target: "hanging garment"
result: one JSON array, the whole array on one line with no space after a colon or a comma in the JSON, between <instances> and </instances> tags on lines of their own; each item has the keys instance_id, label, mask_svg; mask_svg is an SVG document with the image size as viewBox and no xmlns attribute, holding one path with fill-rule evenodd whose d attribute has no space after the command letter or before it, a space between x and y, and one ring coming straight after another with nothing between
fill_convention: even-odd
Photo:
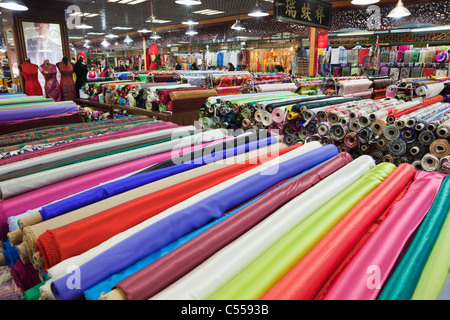
<instances>
[{"instance_id":1,"label":"hanging garment","mask_svg":"<svg viewBox=\"0 0 450 320\"><path fill-rule=\"evenodd\" d=\"M24 76L25 84L25 93L30 96L42 96L43 94L42 88L38 80L38 66L27 61L25 61L21 66L22 70L21 71L23 78Z\"/></svg>"},{"instance_id":2,"label":"hanging garment","mask_svg":"<svg viewBox=\"0 0 450 320\"><path fill-rule=\"evenodd\" d=\"M51 98L55 101L61 101L61 90L60 85L57 79L57 66L48 62L45 62L40 66L40 70L45 80L45 84L44 88L45 90L45 94L47 98Z\"/></svg>"},{"instance_id":3,"label":"hanging garment","mask_svg":"<svg viewBox=\"0 0 450 320\"><path fill-rule=\"evenodd\" d=\"M64 100L72 100L76 98L75 87L75 85L73 79L73 67L72 63L68 62L67 65L63 62L59 62L57 66L60 72L61 76L60 84L61 86L61 99Z\"/></svg>"}]
</instances>

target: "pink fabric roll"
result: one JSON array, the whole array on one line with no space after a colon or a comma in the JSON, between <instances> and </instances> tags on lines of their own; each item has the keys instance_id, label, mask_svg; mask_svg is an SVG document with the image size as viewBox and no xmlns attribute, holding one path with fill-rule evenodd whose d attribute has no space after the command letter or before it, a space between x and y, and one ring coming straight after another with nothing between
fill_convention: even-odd
<instances>
[{"instance_id":1,"label":"pink fabric roll","mask_svg":"<svg viewBox=\"0 0 450 320\"><path fill-rule=\"evenodd\" d=\"M324 294L322 300L372 300L376 299L409 238L420 224L430 208L445 176L436 172L417 171L413 182L402 199L391 207L385 218L373 234L342 271Z\"/></svg>"},{"instance_id":2,"label":"pink fabric roll","mask_svg":"<svg viewBox=\"0 0 450 320\"><path fill-rule=\"evenodd\" d=\"M133 172L171 158L174 151L169 151L115 166L84 175L42 188L23 194L17 196L0 202L0 239L6 239L8 231L7 219L12 216L22 214L28 210L37 208L52 202L93 187L105 182L112 180ZM225 140L224 139L191 146L181 149L179 154L183 154Z\"/></svg>"}]
</instances>

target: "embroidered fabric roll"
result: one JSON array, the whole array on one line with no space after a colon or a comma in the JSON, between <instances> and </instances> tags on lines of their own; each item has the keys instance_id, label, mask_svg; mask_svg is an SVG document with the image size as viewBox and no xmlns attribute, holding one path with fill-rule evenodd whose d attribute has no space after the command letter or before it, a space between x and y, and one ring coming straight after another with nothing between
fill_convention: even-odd
<instances>
[{"instance_id":1,"label":"embroidered fabric roll","mask_svg":"<svg viewBox=\"0 0 450 320\"><path fill-rule=\"evenodd\" d=\"M386 217L372 235L337 277L323 297L323 300L372 300L376 299L409 238L420 224L430 208L443 180L443 175L435 172L416 171L413 181L403 198L391 207ZM372 276L376 272L376 279Z\"/></svg>"},{"instance_id":2,"label":"embroidered fabric roll","mask_svg":"<svg viewBox=\"0 0 450 320\"><path fill-rule=\"evenodd\" d=\"M150 299L204 299L209 296L225 283L234 277L249 263L268 248L296 224L304 220L320 207L358 179L374 165L373 159L369 156L361 156L304 192L273 213L253 228L218 252L185 276L155 295ZM303 207L300 211L293 209L299 206Z\"/></svg>"},{"instance_id":3,"label":"embroidered fabric roll","mask_svg":"<svg viewBox=\"0 0 450 320\"><path fill-rule=\"evenodd\" d=\"M397 168L374 190L357 204L320 242L293 268L262 297L267 300L276 299L285 300L289 299L300 300L309 300L314 299L332 274L335 269L368 230L376 220L398 195L413 179L415 172L411 165L403 164Z\"/></svg>"},{"instance_id":4,"label":"embroidered fabric roll","mask_svg":"<svg viewBox=\"0 0 450 320\"><path fill-rule=\"evenodd\" d=\"M386 283L383 287L378 297L378 300L410 300L413 294L423 269L435 244L450 210L450 176L443 179L438 192L428 211L406 251L401 257Z\"/></svg>"},{"instance_id":5,"label":"embroidered fabric roll","mask_svg":"<svg viewBox=\"0 0 450 320\"><path fill-rule=\"evenodd\" d=\"M212 219L218 218L237 205L251 199L263 191L280 182L337 154L336 150L331 150L326 146L310 152L311 157L308 157L308 152L302 155L302 149L308 149L307 144L280 157L275 161L249 171L241 177L237 177L226 182L227 187L218 193L208 190L209 196L202 201L200 205L206 208L200 213L196 204L191 205L164 218L130 236L121 242L119 246L115 246L94 258L80 267L80 273L82 277L81 286L86 288L103 279L110 274L121 270L184 235L202 226ZM56 299L74 299L83 291L67 289L66 281L69 275L52 282L52 290ZM145 249L140 245L139 253L130 249L140 243L145 243ZM301 163L305 166L291 166L299 158L306 159ZM228 199L227 203L217 201L217 197ZM166 231L169 225L173 229L169 235ZM289 160L283 161L291 157L290 153L299 154ZM240 196L236 198L236 189L241 190ZM314 154L316 160L308 161ZM276 166L277 174L273 174L274 166ZM97 268L102 264L109 268ZM229 193L235 197L222 196ZM114 260L118 260L115 264L110 264ZM254 187L242 188L246 185ZM129 257L124 259L123 254ZM256 180L262 183L256 184Z\"/></svg>"}]
</instances>

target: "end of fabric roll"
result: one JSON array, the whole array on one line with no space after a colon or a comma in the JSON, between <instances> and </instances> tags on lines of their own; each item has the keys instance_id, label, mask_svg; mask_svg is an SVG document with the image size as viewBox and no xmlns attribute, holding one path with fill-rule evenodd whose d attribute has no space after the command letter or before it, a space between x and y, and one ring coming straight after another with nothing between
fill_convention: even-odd
<instances>
[{"instance_id":1,"label":"end of fabric roll","mask_svg":"<svg viewBox=\"0 0 450 320\"><path fill-rule=\"evenodd\" d=\"M43 221L42 218L41 214L39 213L40 212L36 213L20 219L18 220L18 224L20 229L24 229L25 227L37 224Z\"/></svg>"},{"instance_id":2,"label":"end of fabric roll","mask_svg":"<svg viewBox=\"0 0 450 320\"><path fill-rule=\"evenodd\" d=\"M125 295L122 291L122 290L116 288L109 292L105 294L102 293L99 299L100 300L127 300Z\"/></svg>"},{"instance_id":3,"label":"end of fabric roll","mask_svg":"<svg viewBox=\"0 0 450 320\"><path fill-rule=\"evenodd\" d=\"M26 264L30 262L28 250L25 244L23 243L19 245L18 244L17 248L19 256L21 260L24 264Z\"/></svg>"},{"instance_id":4,"label":"end of fabric roll","mask_svg":"<svg viewBox=\"0 0 450 320\"><path fill-rule=\"evenodd\" d=\"M21 229L17 229L13 231L12 231L7 234L8 239L11 244L11 245L15 246L21 243L23 238L23 233Z\"/></svg>"},{"instance_id":5,"label":"end of fabric roll","mask_svg":"<svg viewBox=\"0 0 450 320\"><path fill-rule=\"evenodd\" d=\"M1 251L0 254L0 266L5 266L6 264L6 260L4 255Z\"/></svg>"}]
</instances>

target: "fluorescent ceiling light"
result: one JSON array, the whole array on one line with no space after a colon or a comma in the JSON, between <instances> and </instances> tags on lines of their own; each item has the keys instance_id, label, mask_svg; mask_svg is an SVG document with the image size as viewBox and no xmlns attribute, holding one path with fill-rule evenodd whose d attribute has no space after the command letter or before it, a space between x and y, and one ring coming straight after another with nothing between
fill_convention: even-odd
<instances>
[{"instance_id":1,"label":"fluorescent ceiling light","mask_svg":"<svg viewBox=\"0 0 450 320\"><path fill-rule=\"evenodd\" d=\"M103 35L106 33L93 32L89 32L86 34L93 35Z\"/></svg>"},{"instance_id":2,"label":"fluorescent ceiling light","mask_svg":"<svg viewBox=\"0 0 450 320\"><path fill-rule=\"evenodd\" d=\"M149 37L152 39L159 39L162 37L158 35L156 31L154 31L152 35Z\"/></svg>"},{"instance_id":3,"label":"fluorescent ceiling light","mask_svg":"<svg viewBox=\"0 0 450 320\"><path fill-rule=\"evenodd\" d=\"M259 17L268 16L269 14L261 5L261 4L260 0L257 0L256 3L255 7L252 10L248 15L254 17Z\"/></svg>"},{"instance_id":4,"label":"fluorescent ceiling light","mask_svg":"<svg viewBox=\"0 0 450 320\"><path fill-rule=\"evenodd\" d=\"M192 26L190 26L186 33L186 34L191 36L197 34L198 34L198 32L194 30Z\"/></svg>"},{"instance_id":5,"label":"fluorescent ceiling light","mask_svg":"<svg viewBox=\"0 0 450 320\"><path fill-rule=\"evenodd\" d=\"M411 14L409 10L403 6L402 0L399 0L399 1L396 6L388 15L388 17L395 18L399 18L403 17L408 16Z\"/></svg>"},{"instance_id":6,"label":"fluorescent ceiling light","mask_svg":"<svg viewBox=\"0 0 450 320\"><path fill-rule=\"evenodd\" d=\"M352 0L351 3L351 4L358 5L368 5L376 3L377 3L381 0Z\"/></svg>"},{"instance_id":7,"label":"fluorescent ceiling light","mask_svg":"<svg viewBox=\"0 0 450 320\"><path fill-rule=\"evenodd\" d=\"M107 0L107 2L109 2L114 3L120 1L118 0Z\"/></svg>"},{"instance_id":8,"label":"fluorescent ceiling light","mask_svg":"<svg viewBox=\"0 0 450 320\"><path fill-rule=\"evenodd\" d=\"M0 7L6 9L14 11L27 11L28 9L28 7L23 4L22 1L16 0L2 0L4 1L0 1Z\"/></svg>"},{"instance_id":9,"label":"fluorescent ceiling light","mask_svg":"<svg viewBox=\"0 0 450 320\"><path fill-rule=\"evenodd\" d=\"M117 3L124 4L125 4L134 0L121 0Z\"/></svg>"},{"instance_id":10,"label":"fluorescent ceiling light","mask_svg":"<svg viewBox=\"0 0 450 320\"><path fill-rule=\"evenodd\" d=\"M110 33L104 37L109 38L116 38L119 36L111 33Z\"/></svg>"},{"instance_id":11,"label":"fluorescent ceiling light","mask_svg":"<svg viewBox=\"0 0 450 320\"><path fill-rule=\"evenodd\" d=\"M194 21L191 16L189 16L187 21L182 22L182 24L188 25L192 26L190 25L196 25L199 23L195 21Z\"/></svg>"},{"instance_id":12,"label":"fluorescent ceiling light","mask_svg":"<svg viewBox=\"0 0 450 320\"><path fill-rule=\"evenodd\" d=\"M130 30L133 28L129 27L125 27L117 26L119 27L114 27L111 29L124 30Z\"/></svg>"},{"instance_id":13,"label":"fluorescent ceiling light","mask_svg":"<svg viewBox=\"0 0 450 320\"><path fill-rule=\"evenodd\" d=\"M372 31L362 31L358 32L354 32L342 33L338 33L337 36L350 36L367 35L372 35L375 33Z\"/></svg>"},{"instance_id":14,"label":"fluorescent ceiling light","mask_svg":"<svg viewBox=\"0 0 450 320\"><path fill-rule=\"evenodd\" d=\"M81 24L80 25L76 25L75 28L78 29L91 29L94 27L90 25L89 25L85 22L85 18L83 17L81 21Z\"/></svg>"},{"instance_id":15,"label":"fluorescent ceiling light","mask_svg":"<svg viewBox=\"0 0 450 320\"><path fill-rule=\"evenodd\" d=\"M78 39L83 39L83 37L77 36L70 36L69 39L80 40Z\"/></svg>"},{"instance_id":16,"label":"fluorescent ceiling light","mask_svg":"<svg viewBox=\"0 0 450 320\"><path fill-rule=\"evenodd\" d=\"M215 15L220 14L225 12L223 11L214 10L208 9L204 9L206 10L202 10L193 12L193 13L207 15Z\"/></svg>"},{"instance_id":17,"label":"fluorescent ceiling light","mask_svg":"<svg viewBox=\"0 0 450 320\"><path fill-rule=\"evenodd\" d=\"M146 1L148 0L135 0L133 1L127 4L132 5L133 5L141 3Z\"/></svg>"},{"instance_id":18,"label":"fluorescent ceiling light","mask_svg":"<svg viewBox=\"0 0 450 320\"><path fill-rule=\"evenodd\" d=\"M152 31L148 29L144 26L142 27L138 30L138 32L143 33L149 33Z\"/></svg>"},{"instance_id":19,"label":"fluorescent ceiling light","mask_svg":"<svg viewBox=\"0 0 450 320\"><path fill-rule=\"evenodd\" d=\"M426 27L420 28L415 28L411 29L411 32L420 32L437 31L443 31L450 30L450 25L443 25L441 26Z\"/></svg>"},{"instance_id":20,"label":"fluorescent ceiling light","mask_svg":"<svg viewBox=\"0 0 450 320\"><path fill-rule=\"evenodd\" d=\"M176 0L175 3L189 6L192 5L200 5L201 3L201 1L197 0Z\"/></svg>"}]
</instances>

